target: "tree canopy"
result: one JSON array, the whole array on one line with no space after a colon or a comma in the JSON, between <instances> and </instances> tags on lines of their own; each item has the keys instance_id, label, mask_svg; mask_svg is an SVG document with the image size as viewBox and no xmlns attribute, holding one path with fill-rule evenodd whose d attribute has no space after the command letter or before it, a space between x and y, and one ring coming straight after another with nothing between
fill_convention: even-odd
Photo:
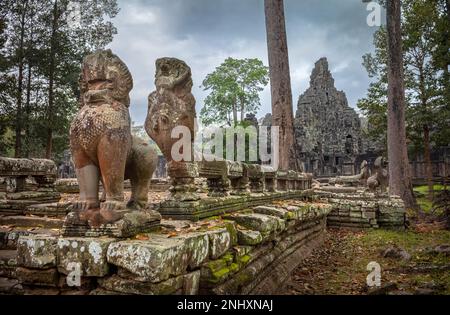
<instances>
[{"instance_id":1,"label":"tree canopy","mask_svg":"<svg viewBox=\"0 0 450 315\"><path fill-rule=\"evenodd\" d=\"M69 123L78 106L78 79L82 60L85 55L98 49L103 49L113 38L117 31L111 21L119 11L116 0L79 0L75 1L63 0L3 0L0 12L0 42L4 43L0 52L0 98L1 102L0 115L0 154L5 155L57 158L68 146Z\"/></svg>"},{"instance_id":2,"label":"tree canopy","mask_svg":"<svg viewBox=\"0 0 450 315\"><path fill-rule=\"evenodd\" d=\"M404 54L404 64L407 110L406 124L411 153L420 152L424 147L424 126L430 129L430 146L446 146L450 137L448 126L450 122L450 112L447 107L448 101L448 76L445 72L448 63L449 53L449 39L441 39L445 34L445 29L450 29L449 22L444 0L403 0L402 5L403 16L402 21L402 34ZM375 53L369 53L363 56L363 64L372 80L366 97L358 101L358 106L367 117L369 125L369 136L374 140L379 139L382 134L383 142L386 143L387 117L387 36L385 26L381 26L374 35ZM443 53L446 49L447 55Z\"/></svg>"},{"instance_id":3,"label":"tree canopy","mask_svg":"<svg viewBox=\"0 0 450 315\"><path fill-rule=\"evenodd\" d=\"M238 124L238 111L240 114L240 121L243 121L246 113L256 113L260 106L260 99L259 94L269 82L268 69L259 59L234 59L229 57L211 73L207 75L202 84L205 91L210 91L210 93L206 98L200 113L201 120L205 125L218 124L226 124L229 126L234 126Z\"/></svg>"}]
</instances>

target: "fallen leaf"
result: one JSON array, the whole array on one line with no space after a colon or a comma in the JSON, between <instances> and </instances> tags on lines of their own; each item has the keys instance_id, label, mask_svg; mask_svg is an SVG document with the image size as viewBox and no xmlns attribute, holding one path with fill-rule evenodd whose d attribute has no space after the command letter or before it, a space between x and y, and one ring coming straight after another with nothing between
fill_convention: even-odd
<instances>
[{"instance_id":1,"label":"fallen leaf","mask_svg":"<svg viewBox=\"0 0 450 315\"><path fill-rule=\"evenodd\" d=\"M140 234L138 236L137 234L135 238L138 240L142 240L141 241L145 240L149 240L149 236L148 235L144 235Z\"/></svg>"}]
</instances>

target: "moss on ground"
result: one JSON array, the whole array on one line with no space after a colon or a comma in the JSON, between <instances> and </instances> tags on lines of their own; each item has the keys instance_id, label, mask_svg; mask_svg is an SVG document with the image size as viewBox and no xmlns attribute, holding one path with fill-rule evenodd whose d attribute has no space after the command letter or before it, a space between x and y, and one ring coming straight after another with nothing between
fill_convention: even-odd
<instances>
[{"instance_id":1,"label":"moss on ground","mask_svg":"<svg viewBox=\"0 0 450 315\"><path fill-rule=\"evenodd\" d=\"M414 191L416 194L416 199L418 204L422 210L424 212L429 214L432 209L433 205L433 201L428 198L428 187L429 186L426 185L422 186L418 186L414 187ZM438 192L444 190L444 186L442 185L434 185L433 188L434 192Z\"/></svg>"}]
</instances>

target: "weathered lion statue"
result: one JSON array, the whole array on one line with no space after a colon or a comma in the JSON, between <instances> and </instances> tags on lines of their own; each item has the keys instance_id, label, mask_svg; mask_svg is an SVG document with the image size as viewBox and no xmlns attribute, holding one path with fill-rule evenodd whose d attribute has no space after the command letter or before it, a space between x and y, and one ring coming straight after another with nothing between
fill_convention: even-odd
<instances>
[{"instance_id":1,"label":"weathered lion statue","mask_svg":"<svg viewBox=\"0 0 450 315\"><path fill-rule=\"evenodd\" d=\"M194 160L193 144L195 135L195 99L191 92L193 84L192 79L191 69L184 61L174 58L161 58L156 61L156 71L155 80L156 90L149 95L148 102L148 113L145 124L145 128L148 134L155 142L161 150L168 163L168 172L172 182L171 192L174 199L179 200L195 200L199 197L194 193L197 189L194 183L196 177L198 177L198 168ZM172 157L172 150L174 146L180 139L172 138L172 133L176 127L183 127L190 132L190 137L186 142L186 146L183 145L180 153L183 157L181 161ZM177 131L175 137L179 136Z\"/></svg>"},{"instance_id":2,"label":"weathered lion statue","mask_svg":"<svg viewBox=\"0 0 450 315\"><path fill-rule=\"evenodd\" d=\"M149 181L156 167L157 153L144 141L131 135L131 126L128 108L130 103L129 94L133 86L132 76L123 61L109 50L92 53L84 59L80 81L81 98L79 111L71 125L70 134L70 144L80 189L79 200L73 204L74 211L78 213L78 218L88 222L91 226L101 224L114 222L120 220L127 211L127 207L133 209L141 209L146 207ZM124 179L130 179L132 187L132 194L127 206L124 202L124 194L123 185ZM99 179L103 183L105 198L104 202L99 201Z\"/></svg>"},{"instance_id":3,"label":"weathered lion statue","mask_svg":"<svg viewBox=\"0 0 450 315\"><path fill-rule=\"evenodd\" d=\"M178 140L171 137L172 130L176 127L181 126L187 127L191 133L191 140L193 143L194 137L195 103L195 99L191 92L192 86L191 70L185 62L175 58L161 58L156 61L156 71L155 80L156 90L149 95L148 102L148 114L145 124L145 128L150 137L156 142L164 155L169 164L173 159L171 152L173 146Z\"/></svg>"},{"instance_id":4,"label":"weathered lion statue","mask_svg":"<svg viewBox=\"0 0 450 315\"><path fill-rule=\"evenodd\" d=\"M329 184L340 184L346 186L361 186L365 185L367 180L370 176L370 170L367 161L363 160L360 167L361 170L359 174L352 176L339 176L335 178L330 179Z\"/></svg>"},{"instance_id":5,"label":"weathered lion statue","mask_svg":"<svg viewBox=\"0 0 450 315\"><path fill-rule=\"evenodd\" d=\"M367 182L367 186L369 190L374 192L378 190L379 190L383 193L386 192L388 185L389 181L388 172L385 168L386 162L384 158L383 157L379 157L375 160L374 165L374 175L368 178Z\"/></svg>"}]
</instances>

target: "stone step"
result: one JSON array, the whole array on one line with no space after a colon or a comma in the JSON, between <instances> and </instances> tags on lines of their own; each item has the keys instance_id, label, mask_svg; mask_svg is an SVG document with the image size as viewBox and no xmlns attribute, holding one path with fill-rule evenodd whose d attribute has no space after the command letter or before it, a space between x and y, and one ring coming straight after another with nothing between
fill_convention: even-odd
<instances>
[{"instance_id":1,"label":"stone step","mask_svg":"<svg viewBox=\"0 0 450 315\"><path fill-rule=\"evenodd\" d=\"M0 216L0 226L28 227L37 227L49 229L61 229L63 225L64 219L59 219L43 217L29 216Z\"/></svg>"},{"instance_id":2,"label":"stone step","mask_svg":"<svg viewBox=\"0 0 450 315\"><path fill-rule=\"evenodd\" d=\"M38 235L59 236L59 230L55 229L36 228L36 227L31 228L23 227L18 227L14 228L10 227L4 227L0 226L0 250L13 250L17 249L17 243L20 236L26 236L36 234L34 235Z\"/></svg>"},{"instance_id":3,"label":"stone step","mask_svg":"<svg viewBox=\"0 0 450 315\"><path fill-rule=\"evenodd\" d=\"M254 207L253 210L256 214L257 213L274 216L283 219L287 220L293 218L295 214L291 213L290 214L287 210L280 208L279 208L272 206L257 206L259 207Z\"/></svg>"},{"instance_id":4,"label":"stone step","mask_svg":"<svg viewBox=\"0 0 450 315\"><path fill-rule=\"evenodd\" d=\"M21 294L23 293L23 289L22 287L16 279L12 279L0 277L0 295L16 295Z\"/></svg>"},{"instance_id":5,"label":"stone step","mask_svg":"<svg viewBox=\"0 0 450 315\"><path fill-rule=\"evenodd\" d=\"M16 259L17 255L17 251L15 250L0 250L0 277L15 278L16 278L16 273L17 261Z\"/></svg>"},{"instance_id":6,"label":"stone step","mask_svg":"<svg viewBox=\"0 0 450 315\"><path fill-rule=\"evenodd\" d=\"M59 203L49 203L45 204L40 204L29 206L27 208L24 212L25 215L31 215L41 217L46 217L65 218L65 217L69 212L69 204Z\"/></svg>"}]
</instances>

